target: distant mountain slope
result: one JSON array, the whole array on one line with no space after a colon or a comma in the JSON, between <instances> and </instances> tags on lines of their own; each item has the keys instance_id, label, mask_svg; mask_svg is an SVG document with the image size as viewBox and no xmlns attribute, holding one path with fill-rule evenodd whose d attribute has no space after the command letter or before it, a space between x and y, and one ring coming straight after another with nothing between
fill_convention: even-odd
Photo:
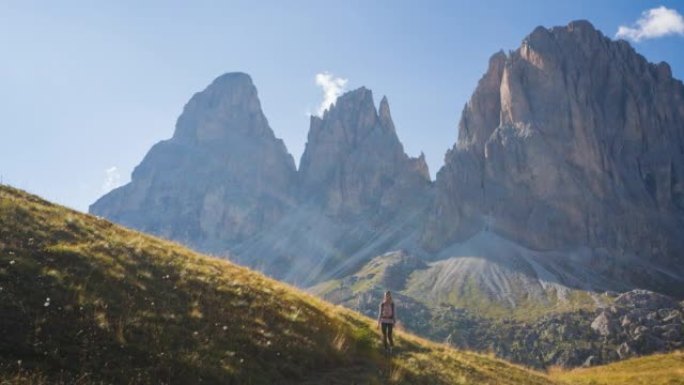
<instances>
[{"instance_id":1,"label":"distant mountain slope","mask_svg":"<svg viewBox=\"0 0 684 385\"><path fill-rule=\"evenodd\" d=\"M409 330L437 341L443 341L456 347L491 352L506 360L538 368L558 366L569 367L606 363L635 356L684 348L684 301L645 290L635 290L620 294L614 292L596 293L564 287L550 282L544 287L536 288L537 283L524 274L516 264L526 265L518 259L488 263L478 258L463 257L429 263L404 252L393 252L375 258L353 275L314 286L311 290L325 299L349 307L372 317L377 310L377 302L385 290L390 289L394 292L402 324ZM496 291L493 286L502 285L510 292L506 300L491 300L487 293Z\"/></svg>"},{"instance_id":2,"label":"distant mountain slope","mask_svg":"<svg viewBox=\"0 0 684 385\"><path fill-rule=\"evenodd\" d=\"M249 270L221 260L197 254L177 245L114 225L105 220L71 211L10 187L0 186L0 369L0 382L40 384L73 383L206 384L352 384L402 383L407 384L555 384L543 375L486 356L454 350L399 332L398 351L390 363L380 354L379 337L373 321L346 309L329 304Z\"/></svg>"}]
</instances>

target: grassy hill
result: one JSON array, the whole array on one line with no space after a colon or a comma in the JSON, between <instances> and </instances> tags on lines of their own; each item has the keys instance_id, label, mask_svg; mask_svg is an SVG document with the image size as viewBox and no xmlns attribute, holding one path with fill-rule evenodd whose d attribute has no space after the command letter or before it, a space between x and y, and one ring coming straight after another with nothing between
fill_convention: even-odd
<instances>
[{"instance_id":1,"label":"grassy hill","mask_svg":"<svg viewBox=\"0 0 684 385\"><path fill-rule=\"evenodd\" d=\"M215 258L197 254L181 246L111 224L102 219L72 211L10 187L0 186L0 383L65 384L111 383L120 384L213 384L367 384L394 383L417 384L556 384L544 375L484 355L454 350L401 332L398 336L398 351L390 361L381 354L378 332L372 320L321 300L249 270Z\"/></svg>"},{"instance_id":2,"label":"grassy hill","mask_svg":"<svg viewBox=\"0 0 684 385\"><path fill-rule=\"evenodd\" d=\"M659 354L631 359L607 365L569 371L551 371L552 377L567 385L684 385L684 352L679 351L667 354Z\"/></svg>"}]
</instances>

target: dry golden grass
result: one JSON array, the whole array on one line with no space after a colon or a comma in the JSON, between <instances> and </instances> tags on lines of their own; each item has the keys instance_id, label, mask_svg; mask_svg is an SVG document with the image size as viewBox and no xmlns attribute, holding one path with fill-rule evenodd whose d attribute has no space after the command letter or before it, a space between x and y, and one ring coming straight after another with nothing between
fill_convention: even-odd
<instances>
[{"instance_id":1,"label":"dry golden grass","mask_svg":"<svg viewBox=\"0 0 684 385\"><path fill-rule=\"evenodd\" d=\"M568 371L557 369L550 371L550 376L567 385L684 385L684 351L665 354L658 354L636 358L597 367L576 369Z\"/></svg>"}]
</instances>

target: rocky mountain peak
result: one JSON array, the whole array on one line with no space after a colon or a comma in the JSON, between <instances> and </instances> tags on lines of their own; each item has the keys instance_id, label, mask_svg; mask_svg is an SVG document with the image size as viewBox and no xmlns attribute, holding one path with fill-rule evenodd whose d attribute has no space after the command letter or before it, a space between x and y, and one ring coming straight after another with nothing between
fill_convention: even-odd
<instances>
[{"instance_id":1,"label":"rocky mountain peak","mask_svg":"<svg viewBox=\"0 0 684 385\"><path fill-rule=\"evenodd\" d=\"M684 242L678 234L684 226L684 166L684 94L684 85L672 77L667 65L649 63L625 41L613 41L585 21L575 21L564 27L537 28L523 40L519 48L508 55L499 52L493 56L471 99L465 107L459 127L459 142L447 153L445 165L437 175L434 214L428 221L424 237L427 246L438 249L469 238L481 231L490 231L534 250L566 250L584 248L600 250L599 264L620 264L627 250L635 258L661 263L681 281L684 273L678 265L684 246ZM668 281L672 279L653 269L653 281ZM649 288L647 278L632 277Z\"/></svg>"},{"instance_id":2,"label":"rocky mountain peak","mask_svg":"<svg viewBox=\"0 0 684 385\"><path fill-rule=\"evenodd\" d=\"M417 172L421 177L422 179L426 180L430 180L430 176L429 167L427 164L425 155L422 150L418 158L412 158L412 161Z\"/></svg>"},{"instance_id":3,"label":"rocky mountain peak","mask_svg":"<svg viewBox=\"0 0 684 385\"><path fill-rule=\"evenodd\" d=\"M382 97L378 110L379 117L380 121L382 127L394 133L395 129L391 115L388 101L386 96Z\"/></svg>"},{"instance_id":4,"label":"rocky mountain peak","mask_svg":"<svg viewBox=\"0 0 684 385\"><path fill-rule=\"evenodd\" d=\"M334 105L320 118L312 117L308 140L300 164L300 176L302 195L305 199L323 203L329 213L343 216L359 214L371 208L373 212L378 211L382 205L392 206L399 198L388 198L390 196L405 194L401 190L406 188L411 189L428 181L423 174L423 165L418 164L407 156L397 136L391 116L389 105L386 96L382 99L378 110L376 110L371 90L362 87L341 95Z\"/></svg>"},{"instance_id":5,"label":"rocky mountain peak","mask_svg":"<svg viewBox=\"0 0 684 385\"><path fill-rule=\"evenodd\" d=\"M294 201L296 171L293 158L287 151L282 140L276 138L261 109L256 89L249 75L242 73L227 73L217 78L204 90L195 94L186 105L177 121L174 136L153 146L133 173L131 182L103 196L90 207L90 212L107 217L119 223L185 243L205 251L222 252L277 221Z\"/></svg>"},{"instance_id":6,"label":"rocky mountain peak","mask_svg":"<svg viewBox=\"0 0 684 385\"><path fill-rule=\"evenodd\" d=\"M262 112L256 88L249 75L239 72L223 74L217 78L204 90L195 94L186 105L176 124L174 139L200 143L221 142L229 140L234 133L238 133L251 136L258 136L274 138L274 134L269 127L265 117Z\"/></svg>"},{"instance_id":7,"label":"rocky mountain peak","mask_svg":"<svg viewBox=\"0 0 684 385\"><path fill-rule=\"evenodd\" d=\"M527 44L542 47L551 43L560 36L570 37L574 39L583 41L586 44L598 42L606 37L587 20L576 20L571 22L564 26L557 26L550 28L539 26L534 29L531 33L524 38L523 45Z\"/></svg>"},{"instance_id":8,"label":"rocky mountain peak","mask_svg":"<svg viewBox=\"0 0 684 385\"><path fill-rule=\"evenodd\" d=\"M309 141L314 141L322 135L331 134L336 134L335 138L340 140L339 147L352 147L356 146L376 128L379 117L373 101L372 91L364 87L361 87L355 90L350 91L340 96L334 104L327 110L326 110L321 118L316 117L312 117L312 123L309 134ZM334 122L334 128L328 125L325 133L321 131L324 126L326 126L326 122Z\"/></svg>"}]
</instances>

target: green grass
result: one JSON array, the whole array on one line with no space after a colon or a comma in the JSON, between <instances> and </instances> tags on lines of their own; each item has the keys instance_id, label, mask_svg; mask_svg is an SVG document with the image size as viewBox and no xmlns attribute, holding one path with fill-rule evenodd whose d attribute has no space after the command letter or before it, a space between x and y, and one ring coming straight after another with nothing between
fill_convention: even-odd
<instances>
[{"instance_id":1,"label":"green grass","mask_svg":"<svg viewBox=\"0 0 684 385\"><path fill-rule=\"evenodd\" d=\"M610 304L614 299L604 294L592 293L577 289L568 289L562 297L554 287L548 287L539 298L531 296L522 283L511 285L513 292L509 293L516 305L512 307L509 303L493 298L475 277L470 277L464 286L436 296L432 296L433 281L420 281L419 277L421 273L420 269L410 274L404 288L396 290L433 310L438 307L446 304L465 309L477 316L494 319L513 319L519 321L532 322L546 315L575 312L581 310L594 310L599 302L604 305ZM354 278L354 281L337 279L323 282L310 288L311 292L326 298L331 298L335 303L340 299L349 300L349 297L384 291L387 285L382 282L387 270L397 258L391 256L373 259L348 278Z\"/></svg>"},{"instance_id":2,"label":"green grass","mask_svg":"<svg viewBox=\"0 0 684 385\"><path fill-rule=\"evenodd\" d=\"M581 310L593 310L597 307L596 297L601 303L608 304L613 300L604 294L591 294L586 291L575 289L569 289L565 298L561 300L555 288L546 288L541 298L532 298L522 285L512 285L512 291L511 296L515 302L515 306L492 298L480 285L474 277L470 277L466 285L445 295L427 300L432 287L423 287L410 279L404 294L422 302L427 306L433 308L438 304L448 304L458 308L463 308L481 317L496 319L508 318L520 321L532 322L546 315L573 312Z\"/></svg>"},{"instance_id":3,"label":"green grass","mask_svg":"<svg viewBox=\"0 0 684 385\"><path fill-rule=\"evenodd\" d=\"M665 354L659 354L631 359L603 366L565 371L556 369L550 372L551 376L566 385L684 385L684 351Z\"/></svg>"},{"instance_id":4,"label":"green grass","mask_svg":"<svg viewBox=\"0 0 684 385\"><path fill-rule=\"evenodd\" d=\"M546 375L515 366L489 356L459 351L399 332L397 355L389 362L380 352L380 339L373 320L341 307L335 306L286 285L220 259L200 255L181 246L111 224L102 219L72 211L10 187L0 186L0 384L198 384L355 384L555 384Z\"/></svg>"},{"instance_id":5,"label":"green grass","mask_svg":"<svg viewBox=\"0 0 684 385\"><path fill-rule=\"evenodd\" d=\"M514 294L516 306L512 308L492 300L478 288L471 291L472 296L457 297L447 302L457 307L464 307L481 316L497 319L502 318L510 318L522 321L534 321L546 315L551 314L574 312L581 310L592 310L596 308L596 302L587 291L569 289L567 296L564 300L559 299L554 288L545 289L545 294L543 298L532 298L520 287L516 287ZM604 295L599 295L603 303L607 303L611 300Z\"/></svg>"}]
</instances>

